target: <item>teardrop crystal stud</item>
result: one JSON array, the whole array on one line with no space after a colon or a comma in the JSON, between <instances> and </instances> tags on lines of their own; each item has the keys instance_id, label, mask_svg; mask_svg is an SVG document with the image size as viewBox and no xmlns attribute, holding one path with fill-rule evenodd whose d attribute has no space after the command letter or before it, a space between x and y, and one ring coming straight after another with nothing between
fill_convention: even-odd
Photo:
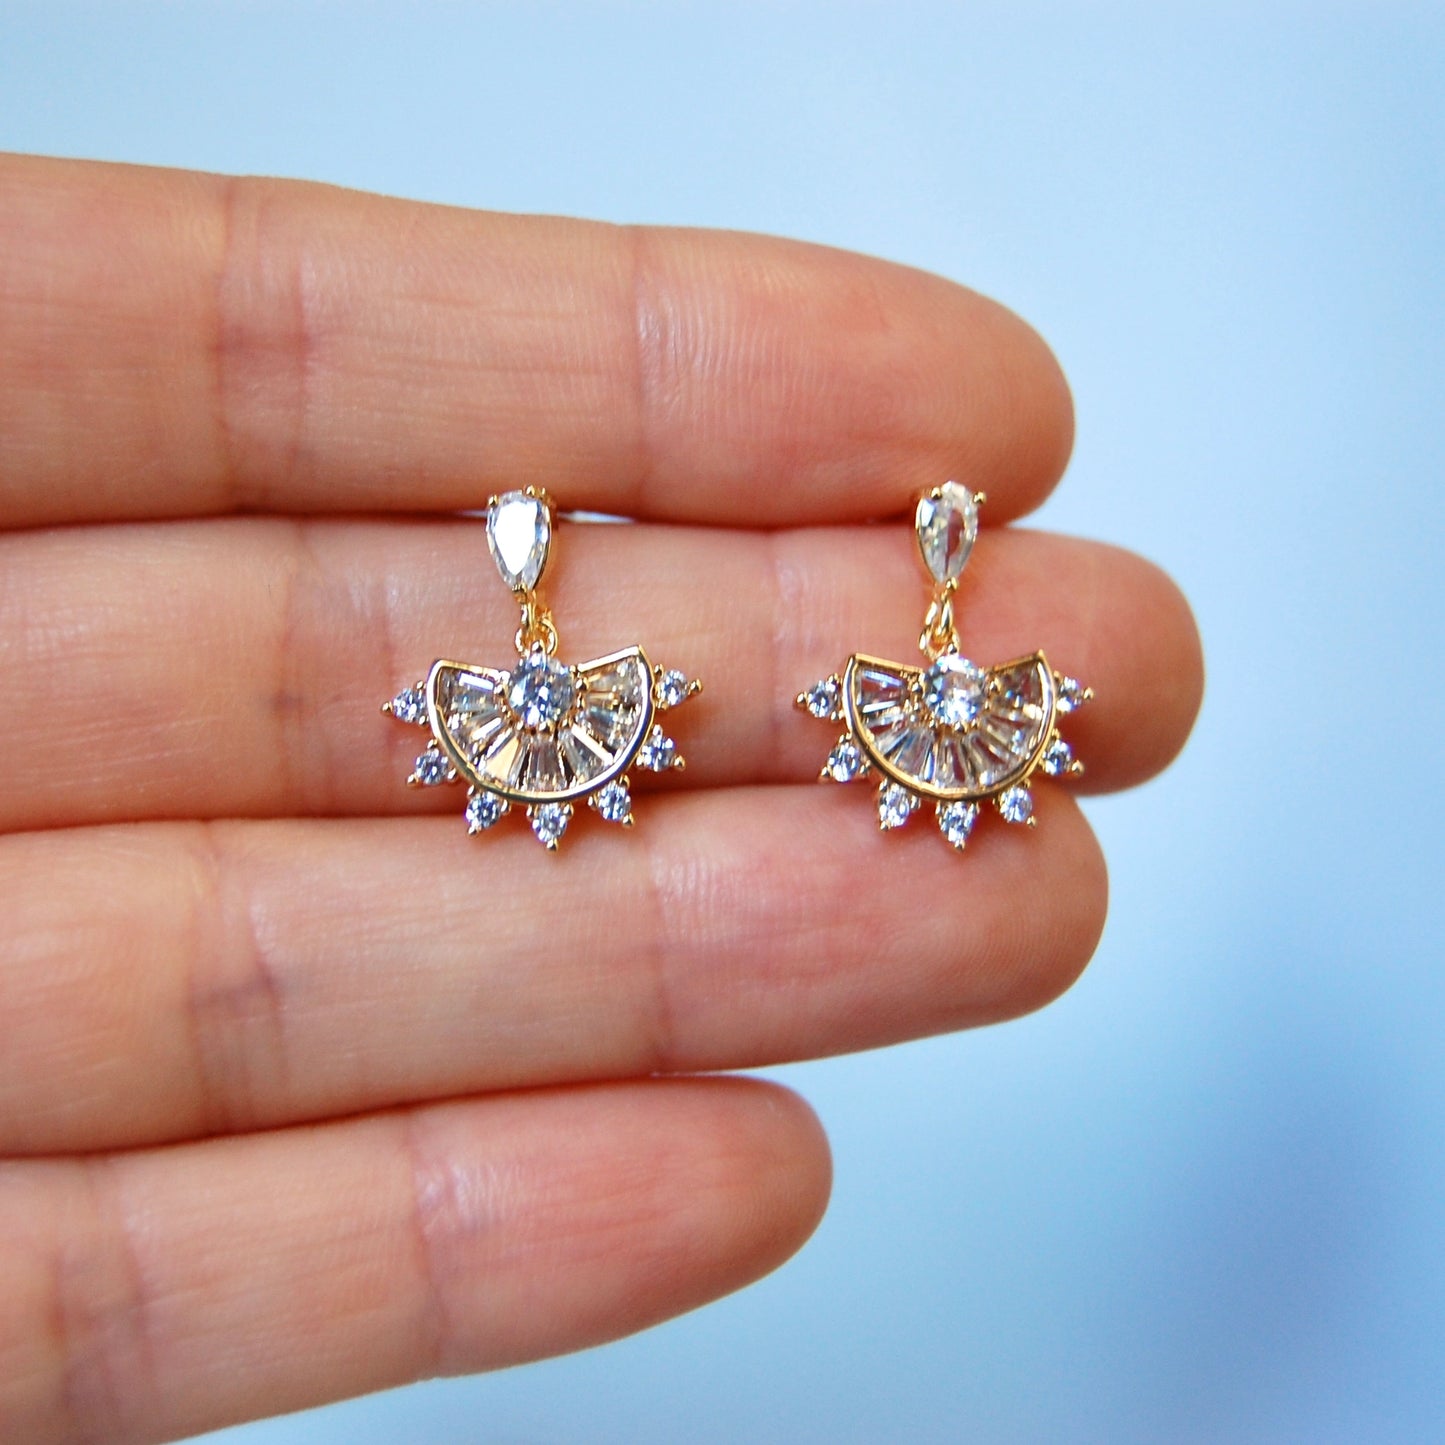
<instances>
[{"instance_id":1,"label":"teardrop crystal stud","mask_svg":"<svg viewBox=\"0 0 1445 1445\"><path fill-rule=\"evenodd\" d=\"M551 539L551 517L546 498L532 491L510 491L492 499L488 508L486 527L489 550L506 585L515 593L532 591L537 587L546 565Z\"/></svg>"},{"instance_id":2,"label":"teardrop crystal stud","mask_svg":"<svg viewBox=\"0 0 1445 1445\"><path fill-rule=\"evenodd\" d=\"M959 483L948 481L921 497L915 511L915 527L921 555L925 566L936 583L943 586L957 581L970 555L978 534L978 511L980 498Z\"/></svg>"}]
</instances>

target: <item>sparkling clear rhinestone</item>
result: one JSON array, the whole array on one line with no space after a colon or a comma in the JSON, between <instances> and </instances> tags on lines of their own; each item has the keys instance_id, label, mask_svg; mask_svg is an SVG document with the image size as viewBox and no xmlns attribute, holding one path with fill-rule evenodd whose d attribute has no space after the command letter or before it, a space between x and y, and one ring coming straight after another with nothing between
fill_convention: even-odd
<instances>
[{"instance_id":1,"label":"sparkling clear rhinestone","mask_svg":"<svg viewBox=\"0 0 1445 1445\"><path fill-rule=\"evenodd\" d=\"M576 696L576 687L569 668L547 656L542 649L534 649L518 665L511 675L507 697L510 708L522 727L530 731L553 731L562 723L572 709Z\"/></svg>"},{"instance_id":2,"label":"sparkling clear rhinestone","mask_svg":"<svg viewBox=\"0 0 1445 1445\"><path fill-rule=\"evenodd\" d=\"M1000 814L1007 822L1017 824L1026 823L1033 813L1033 801L1029 788L1016 785L1005 790L998 797L997 804Z\"/></svg>"},{"instance_id":3,"label":"sparkling clear rhinestone","mask_svg":"<svg viewBox=\"0 0 1445 1445\"><path fill-rule=\"evenodd\" d=\"M658 772L665 771L674 765L677 749L675 741L664 734L660 726L655 725L637 756L641 767Z\"/></svg>"},{"instance_id":4,"label":"sparkling clear rhinestone","mask_svg":"<svg viewBox=\"0 0 1445 1445\"><path fill-rule=\"evenodd\" d=\"M619 781L613 781L606 785L596 793L593 799L593 805L602 818L610 822L621 823L631 814L631 800L629 787Z\"/></svg>"},{"instance_id":5,"label":"sparkling clear rhinestone","mask_svg":"<svg viewBox=\"0 0 1445 1445\"><path fill-rule=\"evenodd\" d=\"M880 788L878 798L878 813L880 825L885 830L895 829L904 825L918 805L918 799L899 783L885 782Z\"/></svg>"},{"instance_id":6,"label":"sparkling clear rhinestone","mask_svg":"<svg viewBox=\"0 0 1445 1445\"><path fill-rule=\"evenodd\" d=\"M955 848L962 849L978 819L979 811L977 804L961 801L939 803L936 812L938 825L944 838Z\"/></svg>"},{"instance_id":7,"label":"sparkling clear rhinestone","mask_svg":"<svg viewBox=\"0 0 1445 1445\"><path fill-rule=\"evenodd\" d=\"M402 722L417 725L426 725L428 720L424 684L401 690L388 704L393 716Z\"/></svg>"},{"instance_id":8,"label":"sparkling clear rhinestone","mask_svg":"<svg viewBox=\"0 0 1445 1445\"><path fill-rule=\"evenodd\" d=\"M840 685L836 678L830 677L818 682L804 694L804 704L807 710L813 717L825 720L836 719L841 716L840 697Z\"/></svg>"},{"instance_id":9,"label":"sparkling clear rhinestone","mask_svg":"<svg viewBox=\"0 0 1445 1445\"><path fill-rule=\"evenodd\" d=\"M1084 705L1092 695L1091 691L1077 679L1067 676L1062 678L1059 684L1056 705L1058 711L1067 714Z\"/></svg>"},{"instance_id":10,"label":"sparkling clear rhinestone","mask_svg":"<svg viewBox=\"0 0 1445 1445\"><path fill-rule=\"evenodd\" d=\"M426 786L435 786L445 782L454 776L449 760L445 754L438 750L428 750L417 757L414 767L414 776L419 784Z\"/></svg>"},{"instance_id":11,"label":"sparkling clear rhinestone","mask_svg":"<svg viewBox=\"0 0 1445 1445\"><path fill-rule=\"evenodd\" d=\"M521 491L513 491L501 495L489 507L486 526L489 549L503 579L513 591L535 589L544 569L550 544L551 521L548 509L544 502Z\"/></svg>"},{"instance_id":12,"label":"sparkling clear rhinestone","mask_svg":"<svg viewBox=\"0 0 1445 1445\"><path fill-rule=\"evenodd\" d=\"M491 827L509 811L509 804L497 795L483 791L478 791L471 796L465 811L465 816L469 832L476 833Z\"/></svg>"},{"instance_id":13,"label":"sparkling clear rhinestone","mask_svg":"<svg viewBox=\"0 0 1445 1445\"><path fill-rule=\"evenodd\" d=\"M859 776L864 766L864 757L859 747L849 738L845 737L836 744L829 755L825 768L827 775L837 782L848 782Z\"/></svg>"},{"instance_id":14,"label":"sparkling clear rhinestone","mask_svg":"<svg viewBox=\"0 0 1445 1445\"><path fill-rule=\"evenodd\" d=\"M676 707L688 697L688 678L680 671L673 669L665 672L659 680L658 687L658 698L661 706L665 708Z\"/></svg>"},{"instance_id":15,"label":"sparkling clear rhinestone","mask_svg":"<svg viewBox=\"0 0 1445 1445\"><path fill-rule=\"evenodd\" d=\"M1073 761L1073 752L1071 746L1063 740L1057 738L1049 744L1042 757L1042 770L1051 775L1056 776L1066 773Z\"/></svg>"},{"instance_id":16,"label":"sparkling clear rhinestone","mask_svg":"<svg viewBox=\"0 0 1445 1445\"><path fill-rule=\"evenodd\" d=\"M535 835L548 848L554 848L565 832L572 816L572 807L568 804L545 804L529 809L529 819Z\"/></svg>"},{"instance_id":17,"label":"sparkling clear rhinestone","mask_svg":"<svg viewBox=\"0 0 1445 1445\"><path fill-rule=\"evenodd\" d=\"M921 678L922 698L936 722L951 728L964 728L974 721L987 704L987 674L968 659L952 654L938 658L924 671Z\"/></svg>"},{"instance_id":18,"label":"sparkling clear rhinestone","mask_svg":"<svg viewBox=\"0 0 1445 1445\"><path fill-rule=\"evenodd\" d=\"M915 512L915 524L921 555L931 576L940 584L959 578L977 537L978 527L978 507L973 492L950 480L937 489L937 496L929 495L920 499Z\"/></svg>"}]
</instances>

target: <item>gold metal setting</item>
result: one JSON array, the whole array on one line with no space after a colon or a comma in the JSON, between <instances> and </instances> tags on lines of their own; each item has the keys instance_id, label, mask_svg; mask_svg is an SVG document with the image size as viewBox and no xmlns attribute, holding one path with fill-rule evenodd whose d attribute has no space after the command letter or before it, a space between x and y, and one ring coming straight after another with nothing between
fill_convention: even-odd
<instances>
[{"instance_id":1,"label":"gold metal setting","mask_svg":"<svg viewBox=\"0 0 1445 1445\"><path fill-rule=\"evenodd\" d=\"M903 826L924 801L933 803L939 831L954 848L963 850L985 805L991 805L1008 823L1036 826L1031 782L1037 772L1056 777L1078 777L1084 769L1059 731L1060 720L1093 698L1093 690L1052 668L1042 651L983 669L961 654L955 618L955 594L977 535L978 511L985 497L951 481L920 496L915 517L920 553L935 587L918 642L925 659L923 666L902 664L861 653L850 655L843 668L798 695L796 705L818 719L846 724L819 776L836 783L876 777L879 826L886 831Z\"/></svg>"},{"instance_id":2,"label":"gold metal setting","mask_svg":"<svg viewBox=\"0 0 1445 1445\"><path fill-rule=\"evenodd\" d=\"M425 679L399 692L382 709L403 722L428 729L430 736L407 781L413 788L465 782L469 793L464 817L471 834L487 831L516 807L524 809L535 836L554 852L581 803L622 828L633 826L630 769L666 771L684 768L684 760L656 717L701 692L702 682L652 664L639 645L571 666L557 662L558 628L539 591L556 532L553 502L542 489L529 488L488 499L487 538L494 562L519 604L520 622L514 638L518 661L511 670L440 659L433 663Z\"/></svg>"}]
</instances>

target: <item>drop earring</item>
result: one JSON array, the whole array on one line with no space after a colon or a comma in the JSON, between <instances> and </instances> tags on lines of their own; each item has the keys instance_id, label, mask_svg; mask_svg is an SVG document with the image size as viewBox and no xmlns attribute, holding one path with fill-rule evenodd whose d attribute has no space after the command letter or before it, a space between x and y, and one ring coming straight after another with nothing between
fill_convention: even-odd
<instances>
[{"instance_id":1,"label":"drop earring","mask_svg":"<svg viewBox=\"0 0 1445 1445\"><path fill-rule=\"evenodd\" d=\"M935 586L919 643L927 665L910 666L859 653L850 656L841 674L828 676L797 697L797 705L818 719L845 722L846 730L831 751L820 777L839 782L878 776L877 806L880 829L902 827L925 800L933 803L938 829L950 845L962 851L986 804L991 803L1007 823L1035 825L1030 781L1036 770L1052 776L1077 776L1084 769L1058 731L1058 721L1092 698L1092 689L1051 669L1042 651L985 669L961 655L954 619L954 594L977 537L979 508L985 497L949 481L919 498L915 514L915 531L923 563Z\"/></svg>"},{"instance_id":2,"label":"drop earring","mask_svg":"<svg viewBox=\"0 0 1445 1445\"><path fill-rule=\"evenodd\" d=\"M425 680L402 690L382 708L399 721L428 729L431 735L407 783L425 787L464 781L469 787L464 819L473 835L491 828L515 808L524 808L533 832L548 850L555 850L583 799L603 820L630 828L633 822L629 768L661 772L685 766L676 744L654 718L699 692L703 684L677 671L654 667L638 644L595 660L569 666L557 660L558 629L538 590L551 553L555 519L552 501L541 489L529 488L489 499L485 536L496 568L520 605L521 621L515 636L517 662L510 671L442 659L433 663Z\"/></svg>"}]
</instances>

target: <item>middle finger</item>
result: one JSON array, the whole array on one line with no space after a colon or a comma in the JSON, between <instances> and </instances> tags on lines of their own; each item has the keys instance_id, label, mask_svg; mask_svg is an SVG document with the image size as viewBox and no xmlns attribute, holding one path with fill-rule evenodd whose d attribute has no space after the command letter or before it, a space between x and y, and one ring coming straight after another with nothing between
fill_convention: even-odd
<instances>
[{"instance_id":1,"label":"middle finger","mask_svg":"<svg viewBox=\"0 0 1445 1445\"><path fill-rule=\"evenodd\" d=\"M474 521L381 522L244 519L16 534L0 539L0 694L27 701L7 718L8 747L0 755L0 831L121 820L231 816L378 815L462 806L453 789L409 793L401 784L423 735L379 714L380 702L424 674L437 656L506 667L518 616ZM569 662L641 643L654 661L704 679L707 691L668 721L689 761L688 783L710 785L803 780L815 776L833 737L792 708L793 695L857 650L911 658L927 595L906 524L769 534L650 526L564 526L548 590ZM1044 648L1055 666L1090 681L1098 700L1069 726L1092 787L1121 787L1157 771L1184 740L1199 692L1198 651L1188 610L1169 580L1138 557L1098 544L1006 528L983 537L959 596L960 623L969 653L985 664Z\"/></svg>"}]
</instances>

